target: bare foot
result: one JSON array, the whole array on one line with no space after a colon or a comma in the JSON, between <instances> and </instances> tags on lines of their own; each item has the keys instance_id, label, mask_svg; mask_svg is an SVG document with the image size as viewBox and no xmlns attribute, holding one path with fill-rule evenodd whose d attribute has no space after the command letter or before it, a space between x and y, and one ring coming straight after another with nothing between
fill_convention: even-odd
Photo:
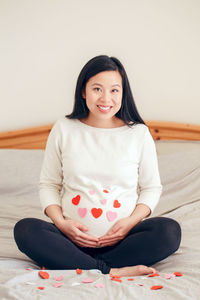
<instances>
[{"instance_id":1,"label":"bare foot","mask_svg":"<svg viewBox=\"0 0 200 300\"><path fill-rule=\"evenodd\" d=\"M108 273L112 275L123 276L134 276L147 275L152 273L156 273L157 272L156 269L149 267L148 267L144 265L138 265L136 266L125 267L119 268L111 268L110 273Z\"/></svg>"}]
</instances>

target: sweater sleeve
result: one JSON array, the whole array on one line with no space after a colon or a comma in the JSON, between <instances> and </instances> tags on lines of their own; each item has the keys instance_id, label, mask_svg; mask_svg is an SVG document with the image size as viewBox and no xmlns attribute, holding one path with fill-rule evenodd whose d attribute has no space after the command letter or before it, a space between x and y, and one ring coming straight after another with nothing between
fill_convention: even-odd
<instances>
[{"instance_id":1,"label":"sweater sleeve","mask_svg":"<svg viewBox=\"0 0 200 300\"><path fill-rule=\"evenodd\" d=\"M44 213L47 206L54 204L61 206L61 194L63 178L62 170L61 149L61 131L58 120L53 127L49 135L46 146L41 172L40 174L39 191L41 205Z\"/></svg>"},{"instance_id":2,"label":"sweater sleeve","mask_svg":"<svg viewBox=\"0 0 200 300\"><path fill-rule=\"evenodd\" d=\"M158 203L160 196L162 192L162 187L160 179L156 149L154 141L149 131L148 127L146 127L146 133L145 131L144 141L142 149L140 163L139 162L138 179L139 196L136 204L142 203L148 206L151 210L150 216L152 214L155 208Z\"/></svg>"}]
</instances>

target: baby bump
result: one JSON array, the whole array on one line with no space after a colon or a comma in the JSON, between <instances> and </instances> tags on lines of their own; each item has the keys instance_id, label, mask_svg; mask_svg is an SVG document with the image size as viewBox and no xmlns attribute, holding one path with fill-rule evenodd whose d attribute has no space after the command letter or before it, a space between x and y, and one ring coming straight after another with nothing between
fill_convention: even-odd
<instances>
[{"instance_id":1,"label":"baby bump","mask_svg":"<svg viewBox=\"0 0 200 300\"><path fill-rule=\"evenodd\" d=\"M120 219L129 216L132 212L135 206L132 195L131 203L128 198L124 199L120 198L119 199L115 199L111 197L107 198L105 192L105 196L100 199L96 199L92 203L90 198L89 200L86 195L80 193L74 194L68 193L63 196L62 203L63 215L79 222L87 226L88 230L86 233L98 237L102 236Z\"/></svg>"}]
</instances>

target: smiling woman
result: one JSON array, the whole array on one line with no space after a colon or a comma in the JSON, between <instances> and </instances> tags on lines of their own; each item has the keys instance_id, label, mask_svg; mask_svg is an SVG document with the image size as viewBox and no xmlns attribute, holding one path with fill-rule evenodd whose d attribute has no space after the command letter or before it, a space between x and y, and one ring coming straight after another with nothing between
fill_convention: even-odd
<instances>
[{"instance_id":1,"label":"smiling woman","mask_svg":"<svg viewBox=\"0 0 200 300\"><path fill-rule=\"evenodd\" d=\"M116 117L117 112L120 110L122 101L123 90L122 83L122 79L120 73L117 71L103 71L92 77L88 81L85 88L82 92L83 99L85 99L87 106L89 110L89 114L86 121L82 120L85 123L91 126L108 128L117 127L125 125L123 121Z\"/></svg>"},{"instance_id":2,"label":"smiling woman","mask_svg":"<svg viewBox=\"0 0 200 300\"><path fill-rule=\"evenodd\" d=\"M127 276L147 274L157 271L151 265L167 257L178 249L181 238L181 230L179 224L173 219L161 217L144 219L151 215L158 203L162 190L160 179L155 145L148 128L140 116L136 108L127 76L124 68L117 58L102 55L92 59L84 66L79 75L76 88L73 113L58 120L53 127L48 138L45 155L40 177L40 198L43 211L53 221L50 223L36 219L23 219L15 225L14 236L19 249L39 264L51 269L100 269L104 274L111 273L115 275Z\"/></svg>"}]
</instances>

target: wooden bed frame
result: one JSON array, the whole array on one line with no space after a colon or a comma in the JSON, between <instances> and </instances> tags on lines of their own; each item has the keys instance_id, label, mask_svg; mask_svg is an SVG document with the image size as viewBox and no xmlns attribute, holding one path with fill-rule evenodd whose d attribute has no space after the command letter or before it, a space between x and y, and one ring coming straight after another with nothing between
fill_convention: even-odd
<instances>
[{"instance_id":1,"label":"wooden bed frame","mask_svg":"<svg viewBox=\"0 0 200 300\"><path fill-rule=\"evenodd\" d=\"M45 149L47 139L53 125L54 124L49 124L49 125L11 131L5 132L0 133L0 148L9 149L7 148L18 149ZM146 124L149 128L154 140L187 140L200 141L200 125L196 125L180 123L173 122L153 121L146 121Z\"/></svg>"}]
</instances>

